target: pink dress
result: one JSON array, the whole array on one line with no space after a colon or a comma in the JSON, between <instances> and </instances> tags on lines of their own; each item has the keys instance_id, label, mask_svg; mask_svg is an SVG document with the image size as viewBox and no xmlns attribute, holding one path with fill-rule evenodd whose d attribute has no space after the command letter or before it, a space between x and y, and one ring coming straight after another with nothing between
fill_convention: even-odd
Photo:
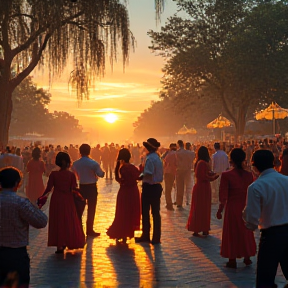
<instances>
[{"instance_id":1,"label":"pink dress","mask_svg":"<svg viewBox=\"0 0 288 288\"><path fill-rule=\"evenodd\" d=\"M188 231L192 231L196 233L203 232L207 232L210 230L211 210L211 188L210 181L214 178L209 175L209 164L201 159L197 164L195 171L196 183L193 188L192 193L192 199L190 211L186 227Z\"/></svg>"},{"instance_id":2,"label":"pink dress","mask_svg":"<svg viewBox=\"0 0 288 288\"><path fill-rule=\"evenodd\" d=\"M28 180L28 184L26 187L26 194L29 200L33 203L35 203L38 198L42 195L45 189L42 176L45 171L45 166L44 161L31 159L28 163L27 166L27 171L29 174Z\"/></svg>"},{"instance_id":3,"label":"pink dress","mask_svg":"<svg viewBox=\"0 0 288 288\"><path fill-rule=\"evenodd\" d=\"M83 248L85 244L85 237L80 220L77 216L77 214L72 191L77 186L75 174L68 170L62 170L58 171L51 171L45 192L49 192L54 188L50 203L49 212L48 242L48 246L58 246L56 247L66 246L70 249L74 249Z\"/></svg>"}]
</instances>

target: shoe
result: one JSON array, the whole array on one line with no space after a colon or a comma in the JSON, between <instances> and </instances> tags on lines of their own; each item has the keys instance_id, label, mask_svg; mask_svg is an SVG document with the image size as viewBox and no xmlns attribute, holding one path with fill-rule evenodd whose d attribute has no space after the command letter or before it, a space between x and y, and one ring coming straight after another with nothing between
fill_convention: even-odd
<instances>
[{"instance_id":1,"label":"shoe","mask_svg":"<svg viewBox=\"0 0 288 288\"><path fill-rule=\"evenodd\" d=\"M206 230L204 233L203 231L203 236L208 236L209 234L208 230L207 232Z\"/></svg>"},{"instance_id":2,"label":"shoe","mask_svg":"<svg viewBox=\"0 0 288 288\"><path fill-rule=\"evenodd\" d=\"M176 202L174 202L173 205L176 205Z\"/></svg>"},{"instance_id":3,"label":"shoe","mask_svg":"<svg viewBox=\"0 0 288 288\"><path fill-rule=\"evenodd\" d=\"M172 211L174 211L174 209L172 205L170 206L171 205L167 205L165 206L167 210Z\"/></svg>"},{"instance_id":4,"label":"shoe","mask_svg":"<svg viewBox=\"0 0 288 288\"><path fill-rule=\"evenodd\" d=\"M180 210L184 210L183 206L181 205L177 205L177 209Z\"/></svg>"},{"instance_id":5,"label":"shoe","mask_svg":"<svg viewBox=\"0 0 288 288\"><path fill-rule=\"evenodd\" d=\"M228 268L237 269L237 262L235 261L236 262L232 262L228 261L226 264L227 269Z\"/></svg>"},{"instance_id":6,"label":"shoe","mask_svg":"<svg viewBox=\"0 0 288 288\"><path fill-rule=\"evenodd\" d=\"M246 258L248 259L244 259L243 263L247 266L251 265L253 263L250 258Z\"/></svg>"},{"instance_id":7,"label":"shoe","mask_svg":"<svg viewBox=\"0 0 288 288\"><path fill-rule=\"evenodd\" d=\"M151 239L147 238L140 236L142 237L139 237L135 238L135 243L150 243L150 240Z\"/></svg>"},{"instance_id":8,"label":"shoe","mask_svg":"<svg viewBox=\"0 0 288 288\"><path fill-rule=\"evenodd\" d=\"M93 231L90 232L89 233L88 231L87 236L95 237L99 237L100 235L100 233Z\"/></svg>"},{"instance_id":9,"label":"shoe","mask_svg":"<svg viewBox=\"0 0 288 288\"><path fill-rule=\"evenodd\" d=\"M199 237L200 236L199 233L194 232L192 235L195 237Z\"/></svg>"},{"instance_id":10,"label":"shoe","mask_svg":"<svg viewBox=\"0 0 288 288\"><path fill-rule=\"evenodd\" d=\"M152 239L151 244L153 245L157 245L161 244L161 241L153 241Z\"/></svg>"},{"instance_id":11,"label":"shoe","mask_svg":"<svg viewBox=\"0 0 288 288\"><path fill-rule=\"evenodd\" d=\"M57 249L55 252L55 254L64 254L64 249L65 251L66 246L63 246L62 249Z\"/></svg>"}]
</instances>

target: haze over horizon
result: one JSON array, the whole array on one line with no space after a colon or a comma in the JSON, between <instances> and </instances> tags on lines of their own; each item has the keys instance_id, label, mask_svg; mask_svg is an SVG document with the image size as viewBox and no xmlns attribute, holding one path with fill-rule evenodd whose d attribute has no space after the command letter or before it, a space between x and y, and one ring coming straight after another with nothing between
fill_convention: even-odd
<instances>
[{"instance_id":1,"label":"haze over horizon","mask_svg":"<svg viewBox=\"0 0 288 288\"><path fill-rule=\"evenodd\" d=\"M167 18L173 15L176 11L176 5L172 1L168 1L164 12L161 16L161 23L156 24L155 15L154 0L131 0L128 4L128 9L130 17L130 28L136 40L135 52L131 50L129 62L125 68L125 72L123 72L123 64L121 59L115 64L112 71L111 67L107 64L105 76L94 84L90 91L89 100L84 100L79 106L75 95L71 95L68 90L69 69L68 67L59 80L55 78L50 88L47 73L43 73L36 68L33 74L33 78L39 87L48 88L52 96L50 104L48 108L50 112L57 111L64 111L69 113L79 120L79 124L83 126L83 130L90 133L87 140L92 144L107 142L123 141L129 139L133 134L133 123L144 110L150 106L152 100L159 100L160 81L163 74L161 70L164 63L163 59L154 55L148 48L151 43L150 39L147 35L147 31L151 29L158 31L165 23ZM118 119L113 123L108 123L104 118L109 113L113 113ZM105 63L109 63L108 57Z\"/></svg>"}]
</instances>

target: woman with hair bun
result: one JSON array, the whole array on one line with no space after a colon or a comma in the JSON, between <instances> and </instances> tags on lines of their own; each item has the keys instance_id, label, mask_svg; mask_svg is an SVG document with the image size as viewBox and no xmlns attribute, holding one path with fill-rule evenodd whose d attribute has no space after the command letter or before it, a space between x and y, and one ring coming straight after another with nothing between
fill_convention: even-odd
<instances>
[{"instance_id":1,"label":"woman with hair bun","mask_svg":"<svg viewBox=\"0 0 288 288\"><path fill-rule=\"evenodd\" d=\"M137 168L132 164L129 163L131 156L130 150L123 148L118 152L117 162L115 170L115 177L116 181L120 183L120 188L118 192L116 206L115 216L114 220L112 224L107 231L107 235L112 239L126 243L127 238L134 238L134 231L139 230L140 228L140 220L141 214L140 197L139 190L137 185L137 181L140 173L138 168Z\"/></svg>"},{"instance_id":2,"label":"woman with hair bun","mask_svg":"<svg viewBox=\"0 0 288 288\"><path fill-rule=\"evenodd\" d=\"M230 154L230 162L233 167L233 169L222 174L219 191L219 208L217 214L217 219L222 219L222 212L225 206L224 224L223 224L221 250L220 253L222 257L230 259L226 264L226 267L236 269L237 265L236 258L240 258L244 257L244 262L247 266L252 264L250 257L256 255L256 245L253 232L246 227L242 218L242 212L244 209L246 203L247 189L249 185L253 182L253 176L251 172L247 171L243 168L246 155L244 151L240 148L234 148Z\"/></svg>"},{"instance_id":3,"label":"woman with hair bun","mask_svg":"<svg viewBox=\"0 0 288 288\"><path fill-rule=\"evenodd\" d=\"M85 244L85 236L82 228L82 224L77 214L73 193L77 186L76 177L74 173L69 170L71 163L70 155L64 152L59 152L56 157L55 164L61 169L58 171L52 171L50 174L46 189L42 197L38 198L38 203L45 202L43 199L53 189L49 210L48 246L57 246L56 254L64 253L65 248L74 249L83 248Z\"/></svg>"},{"instance_id":4,"label":"woman with hair bun","mask_svg":"<svg viewBox=\"0 0 288 288\"><path fill-rule=\"evenodd\" d=\"M26 194L29 200L34 204L36 204L36 200L43 194L45 188L44 186L43 179L42 177L45 171L45 166L44 162L40 159L41 155L41 151L39 147L35 147L32 152L32 158L27 164L27 166L26 171L29 173L28 182L26 189Z\"/></svg>"}]
</instances>

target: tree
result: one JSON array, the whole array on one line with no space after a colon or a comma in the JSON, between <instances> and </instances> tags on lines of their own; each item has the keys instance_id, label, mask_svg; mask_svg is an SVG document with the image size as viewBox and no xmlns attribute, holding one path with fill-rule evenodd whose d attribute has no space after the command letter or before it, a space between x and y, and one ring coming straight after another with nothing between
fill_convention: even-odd
<instances>
[{"instance_id":1,"label":"tree","mask_svg":"<svg viewBox=\"0 0 288 288\"><path fill-rule=\"evenodd\" d=\"M223 112L234 122L237 135L243 135L247 116L252 114L259 105L277 97L287 91L287 50L288 8L285 1L253 1L201 0L197 1L177 0L178 6L185 11L190 18L183 19L177 16L170 18L168 23L159 34L152 31L148 33L152 39L151 49L169 58L165 67L165 86L164 93L172 89L177 97L189 96L197 103L199 98L199 93L208 96L207 107L217 101L221 103Z\"/></svg>"},{"instance_id":2,"label":"tree","mask_svg":"<svg viewBox=\"0 0 288 288\"><path fill-rule=\"evenodd\" d=\"M44 137L48 137L63 141L64 139L67 141L79 140L83 136L82 132L82 128L79 124L79 120L66 112L60 111L54 111L53 113L49 113L47 106L50 102L51 96L48 92L42 88L38 88L32 80L32 77L29 76L21 82L21 84L17 86L13 93L12 99L13 103L13 109L10 130L10 135L15 136L23 136L29 133L34 133L43 135Z\"/></svg>"}]
</instances>

